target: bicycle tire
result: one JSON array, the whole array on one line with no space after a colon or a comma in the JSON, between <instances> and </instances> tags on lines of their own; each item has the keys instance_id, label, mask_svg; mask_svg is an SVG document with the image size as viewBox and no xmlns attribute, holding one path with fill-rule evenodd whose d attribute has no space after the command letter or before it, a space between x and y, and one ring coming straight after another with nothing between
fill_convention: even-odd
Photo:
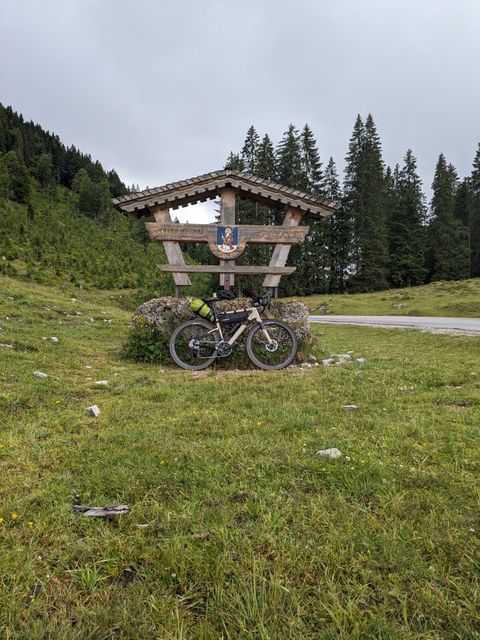
<instances>
[{"instance_id":1,"label":"bicycle tire","mask_svg":"<svg viewBox=\"0 0 480 640\"><path fill-rule=\"evenodd\" d=\"M182 368L188 370L201 370L207 368L216 360L218 351L217 347L219 340L218 333L212 324L201 320L191 320L182 324L174 330L169 342L169 350L172 358L177 365ZM197 355L199 362L195 363L195 353L193 348L186 349L186 345L181 343L181 336L189 327L193 328L191 335L195 335L195 330L198 329L198 337L207 336L212 336L214 342L213 355L209 358L201 358ZM193 362L189 362L186 357L187 353ZM186 338L190 337L187 334Z\"/></svg>"},{"instance_id":2,"label":"bicycle tire","mask_svg":"<svg viewBox=\"0 0 480 640\"><path fill-rule=\"evenodd\" d=\"M248 356L253 363L258 367L265 370L278 370L286 367L294 360L297 350L298 345L296 336L291 327L281 321L267 320L262 323L267 329L276 327L286 334L290 343L286 345L280 354L282 358L279 363L272 363L273 357L267 354L277 353L268 351L261 324L257 324L248 334L246 342L246 347ZM260 348L260 354L265 355L264 360L260 360L253 348L259 344L262 345L262 340L258 341L257 345L254 344L254 340L263 337L264 346ZM286 353L285 357L282 356Z\"/></svg>"}]
</instances>

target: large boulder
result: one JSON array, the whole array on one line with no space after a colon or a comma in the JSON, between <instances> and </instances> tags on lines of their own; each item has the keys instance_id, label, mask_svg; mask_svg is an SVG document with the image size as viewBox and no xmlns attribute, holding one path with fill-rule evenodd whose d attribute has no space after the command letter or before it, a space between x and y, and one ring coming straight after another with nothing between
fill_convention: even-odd
<instances>
[{"instance_id":1,"label":"large boulder","mask_svg":"<svg viewBox=\"0 0 480 640\"><path fill-rule=\"evenodd\" d=\"M160 297L148 301L139 306L134 312L128 340L124 348L125 355L141 361L170 363L171 359L168 350L168 342L174 329L183 322L198 317L190 311L187 297ZM298 351L297 362L303 362L309 355L315 339L310 329L308 314L308 308L304 303L272 301L271 305L268 310L262 313L263 318L282 320L292 327L298 339ZM227 366L245 367L252 366L245 353L245 342L247 330L239 340L231 357L219 360L219 364ZM221 313L229 310L240 309L251 306L251 299L241 298L230 301L219 301L215 303L216 310Z\"/></svg>"}]
</instances>

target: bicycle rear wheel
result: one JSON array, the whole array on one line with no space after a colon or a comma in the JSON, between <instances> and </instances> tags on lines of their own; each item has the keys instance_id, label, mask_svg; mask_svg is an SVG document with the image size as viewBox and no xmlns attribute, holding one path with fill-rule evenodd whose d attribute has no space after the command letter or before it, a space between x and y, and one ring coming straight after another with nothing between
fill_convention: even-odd
<instances>
[{"instance_id":1,"label":"bicycle rear wheel","mask_svg":"<svg viewBox=\"0 0 480 640\"><path fill-rule=\"evenodd\" d=\"M268 320L262 323L270 338L269 341L261 325L257 324L250 332L246 340L247 353L252 362L261 369L281 369L289 365L293 360L297 351L297 339L292 329L287 325L279 321Z\"/></svg>"},{"instance_id":2,"label":"bicycle rear wheel","mask_svg":"<svg viewBox=\"0 0 480 640\"><path fill-rule=\"evenodd\" d=\"M169 343L170 354L177 365L188 370L199 370L204 369L211 365L216 359L217 355L217 347L219 340L218 332L212 324L201 320L193 320L185 323L176 328L171 337Z\"/></svg>"}]
</instances>

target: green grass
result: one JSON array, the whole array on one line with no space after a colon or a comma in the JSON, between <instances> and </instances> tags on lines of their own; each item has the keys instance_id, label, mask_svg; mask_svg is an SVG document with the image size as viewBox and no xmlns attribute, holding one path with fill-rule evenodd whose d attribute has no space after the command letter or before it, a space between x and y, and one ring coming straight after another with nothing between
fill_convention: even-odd
<instances>
[{"instance_id":1,"label":"green grass","mask_svg":"<svg viewBox=\"0 0 480 640\"><path fill-rule=\"evenodd\" d=\"M312 313L325 313L326 308L333 315L402 315L425 316L466 317L480 317L480 278L467 280L448 282L442 281L423 286L360 294L344 294L313 296L305 298L292 298L302 300L309 306ZM402 305L395 309L394 305Z\"/></svg>"},{"instance_id":2,"label":"green grass","mask_svg":"<svg viewBox=\"0 0 480 640\"><path fill-rule=\"evenodd\" d=\"M480 345L477 338L340 326L318 328L317 357L352 350L367 363L277 372L210 372L203 378L173 368L124 362L118 355L130 318L106 292L81 292L49 288L0 277L0 341L16 348L0 348L0 517L0 637L7 639L248 639L471 639L480 637L479 540L479 503ZM95 521L71 513L72 502L91 505L128 504L131 512L116 521ZM339 460L317 459L316 450L336 446L344 453ZM98 420L86 416L83 409L96 402L102 411ZM51 376L41 381L32 375L38 369ZM107 379L110 386L98 389L93 382ZM342 408L343 404L358 404L356 412Z\"/></svg>"}]
</instances>

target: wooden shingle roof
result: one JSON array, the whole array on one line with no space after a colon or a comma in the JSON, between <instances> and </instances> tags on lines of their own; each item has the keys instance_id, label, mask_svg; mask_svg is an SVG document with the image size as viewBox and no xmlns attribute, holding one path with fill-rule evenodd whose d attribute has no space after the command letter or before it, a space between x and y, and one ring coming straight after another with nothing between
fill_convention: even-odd
<instances>
[{"instance_id":1,"label":"wooden shingle roof","mask_svg":"<svg viewBox=\"0 0 480 640\"><path fill-rule=\"evenodd\" d=\"M332 214L338 207L337 203L291 188L242 172L229 170L219 170L189 179L176 182L115 198L112 201L115 206L127 214L138 217L150 214L149 207L157 206L174 209L190 204L206 201L219 195L221 190L227 187L235 188L239 196L256 201L271 207L293 207L298 209L308 216L318 218L325 218Z\"/></svg>"}]
</instances>

